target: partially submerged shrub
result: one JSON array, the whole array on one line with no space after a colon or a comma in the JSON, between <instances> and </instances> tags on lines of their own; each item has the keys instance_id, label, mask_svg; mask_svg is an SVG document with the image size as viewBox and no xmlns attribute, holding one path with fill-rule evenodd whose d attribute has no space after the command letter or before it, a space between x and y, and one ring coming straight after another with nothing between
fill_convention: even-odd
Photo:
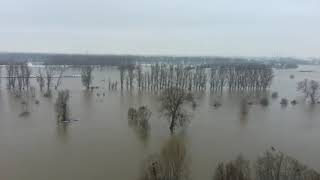
<instances>
[{"instance_id":1,"label":"partially submerged shrub","mask_svg":"<svg viewBox=\"0 0 320 180\"><path fill-rule=\"evenodd\" d=\"M137 119L138 115L137 114L137 110L134 108L129 108L128 112L128 116L129 124L134 125L138 124L137 123Z\"/></svg>"},{"instance_id":2,"label":"partially submerged shrub","mask_svg":"<svg viewBox=\"0 0 320 180\"><path fill-rule=\"evenodd\" d=\"M221 106L222 105L219 101L215 101L213 105L216 109L217 108Z\"/></svg>"},{"instance_id":3,"label":"partially submerged shrub","mask_svg":"<svg viewBox=\"0 0 320 180\"><path fill-rule=\"evenodd\" d=\"M149 120L151 116L151 112L146 106L142 106L138 109L137 113L138 117L138 126L143 129L148 129L149 127Z\"/></svg>"},{"instance_id":4,"label":"partially submerged shrub","mask_svg":"<svg viewBox=\"0 0 320 180\"><path fill-rule=\"evenodd\" d=\"M142 106L137 109L139 110L137 110L134 108L129 108L128 112L128 116L129 124L138 128L143 129L148 129L149 127L149 120L151 116L151 112L146 106Z\"/></svg>"},{"instance_id":5,"label":"partially submerged shrub","mask_svg":"<svg viewBox=\"0 0 320 180\"><path fill-rule=\"evenodd\" d=\"M269 105L269 101L268 98L265 97L260 100L260 104L263 106L268 106Z\"/></svg>"},{"instance_id":6,"label":"partially submerged shrub","mask_svg":"<svg viewBox=\"0 0 320 180\"><path fill-rule=\"evenodd\" d=\"M278 98L278 92L273 92L271 96L273 98Z\"/></svg>"},{"instance_id":7,"label":"partially submerged shrub","mask_svg":"<svg viewBox=\"0 0 320 180\"><path fill-rule=\"evenodd\" d=\"M172 137L165 145L159 154L154 155L149 158L145 163L144 168L143 166L141 177L138 179L143 180L185 180L189 179L189 165L187 153L186 148L184 142L180 139L176 137Z\"/></svg>"},{"instance_id":8,"label":"partially submerged shrub","mask_svg":"<svg viewBox=\"0 0 320 180\"><path fill-rule=\"evenodd\" d=\"M69 97L69 91L67 90L62 90L58 92L58 96L55 104L55 108L57 115L57 120L60 122L68 122L69 120L69 109L68 105Z\"/></svg>"},{"instance_id":9,"label":"partially submerged shrub","mask_svg":"<svg viewBox=\"0 0 320 180\"><path fill-rule=\"evenodd\" d=\"M288 100L286 98L282 98L280 102L281 105L286 106L288 105Z\"/></svg>"},{"instance_id":10,"label":"partially submerged shrub","mask_svg":"<svg viewBox=\"0 0 320 180\"><path fill-rule=\"evenodd\" d=\"M265 152L262 156L258 157L257 161L256 162L256 179L259 180L319 180L320 178L320 174L297 161L297 160L280 152L273 148L272 149Z\"/></svg>"},{"instance_id":11,"label":"partially submerged shrub","mask_svg":"<svg viewBox=\"0 0 320 180\"><path fill-rule=\"evenodd\" d=\"M244 159L241 155L234 161L231 161L225 164L224 163L220 163L216 169L214 175L213 180L251 180L250 167L249 161Z\"/></svg>"},{"instance_id":12,"label":"partially submerged shrub","mask_svg":"<svg viewBox=\"0 0 320 180\"><path fill-rule=\"evenodd\" d=\"M292 105L296 105L297 103L297 101L296 100L292 100L291 103Z\"/></svg>"}]
</instances>

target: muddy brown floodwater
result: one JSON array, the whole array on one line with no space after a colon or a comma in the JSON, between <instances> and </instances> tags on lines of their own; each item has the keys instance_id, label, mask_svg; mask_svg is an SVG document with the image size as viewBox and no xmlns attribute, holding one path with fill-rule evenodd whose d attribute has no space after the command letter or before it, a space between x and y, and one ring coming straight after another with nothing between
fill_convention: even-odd
<instances>
[{"instance_id":1,"label":"muddy brown floodwater","mask_svg":"<svg viewBox=\"0 0 320 180\"><path fill-rule=\"evenodd\" d=\"M55 119L54 106L56 92L52 99L45 98L37 93L40 104L30 103L30 115L26 117L18 117L22 110L21 100L10 96L5 88L5 80L2 80L2 86L0 94L0 179L9 180L33 180L37 179L58 180L68 180L75 179L79 180L98 179L131 180L138 178L142 161L150 155L160 151L163 145L170 137L168 123L158 111L159 107L156 96L152 93L145 93L110 91L103 89L97 90L93 93L88 93L83 90L80 79L76 78L65 78L61 87L69 89L71 94L70 103L71 118L79 120L67 126L58 126ZM241 114L240 103L243 94L225 92L221 95L214 93L196 93L198 107L194 110L191 122L187 128L177 131L178 135L183 137L190 160L191 177L195 179L210 180L218 162L233 159L240 153L250 160L256 159L257 155L272 146L282 151L315 169L320 172L320 106L311 106L303 102L303 96L296 91L296 83L305 78L320 80L319 66L302 66L298 69L288 70L275 70L275 77L269 92L275 91L279 92L279 99L270 99L270 105L266 107L255 105L250 106L247 115ZM151 128L149 136L141 136L128 125L127 112L129 107L135 106L146 105L151 108L152 114L150 122ZM114 68L108 68L102 71L96 70L94 74L94 84L98 84L107 88L108 78L118 79L119 72ZM285 108L281 107L279 100L283 97L290 99L297 99L300 103L295 106L289 105ZM216 108L212 105L217 99L222 103L222 107ZM69 69L66 74L79 74L79 72ZM106 92L105 96L97 96L96 92ZM312 72L299 72L299 70L315 70ZM294 80L289 78L290 74L295 74ZM36 82L32 82L34 86L38 87Z\"/></svg>"}]
</instances>

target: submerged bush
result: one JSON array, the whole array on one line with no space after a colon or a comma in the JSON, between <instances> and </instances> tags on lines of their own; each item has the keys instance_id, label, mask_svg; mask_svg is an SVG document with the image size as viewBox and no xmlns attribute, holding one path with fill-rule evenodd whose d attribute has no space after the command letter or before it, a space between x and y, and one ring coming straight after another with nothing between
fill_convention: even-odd
<instances>
[{"instance_id":1,"label":"submerged bush","mask_svg":"<svg viewBox=\"0 0 320 180\"><path fill-rule=\"evenodd\" d=\"M149 120L151 116L151 112L146 106L142 106L137 109L139 110L137 110L134 108L129 108L128 112L128 116L129 124L136 127L137 128L144 129L148 129L149 127Z\"/></svg>"},{"instance_id":2,"label":"submerged bush","mask_svg":"<svg viewBox=\"0 0 320 180\"><path fill-rule=\"evenodd\" d=\"M265 97L260 100L260 104L263 106L268 106L269 105L269 101L268 98Z\"/></svg>"},{"instance_id":3,"label":"submerged bush","mask_svg":"<svg viewBox=\"0 0 320 180\"><path fill-rule=\"evenodd\" d=\"M278 98L278 92L273 92L271 96L273 98Z\"/></svg>"},{"instance_id":4,"label":"submerged bush","mask_svg":"<svg viewBox=\"0 0 320 180\"><path fill-rule=\"evenodd\" d=\"M241 155L234 161L231 161L225 164L224 163L220 163L216 169L214 175L213 180L251 180L250 165L249 161L244 159Z\"/></svg>"},{"instance_id":5,"label":"submerged bush","mask_svg":"<svg viewBox=\"0 0 320 180\"><path fill-rule=\"evenodd\" d=\"M55 104L55 108L57 115L57 120L60 122L65 122L69 121L69 110L68 103L70 95L68 90L62 90L58 92L58 96Z\"/></svg>"},{"instance_id":6,"label":"submerged bush","mask_svg":"<svg viewBox=\"0 0 320 180\"><path fill-rule=\"evenodd\" d=\"M138 117L138 126L143 129L148 129L149 127L149 120L151 116L151 112L146 106L142 106L138 109L137 113Z\"/></svg>"},{"instance_id":7,"label":"submerged bush","mask_svg":"<svg viewBox=\"0 0 320 180\"><path fill-rule=\"evenodd\" d=\"M292 100L291 103L292 105L296 105L297 103L297 101L296 100Z\"/></svg>"},{"instance_id":8,"label":"submerged bush","mask_svg":"<svg viewBox=\"0 0 320 180\"><path fill-rule=\"evenodd\" d=\"M286 106L288 105L288 100L286 98L282 98L280 102L281 105Z\"/></svg>"}]
</instances>

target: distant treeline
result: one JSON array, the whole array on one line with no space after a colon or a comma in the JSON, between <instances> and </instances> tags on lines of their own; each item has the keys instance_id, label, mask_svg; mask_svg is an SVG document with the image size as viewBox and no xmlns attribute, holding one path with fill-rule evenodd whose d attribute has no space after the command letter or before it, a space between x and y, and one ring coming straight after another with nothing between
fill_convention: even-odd
<instances>
[{"instance_id":1,"label":"distant treeline","mask_svg":"<svg viewBox=\"0 0 320 180\"><path fill-rule=\"evenodd\" d=\"M112 66L116 66L126 64L146 63L149 64L161 63L176 64L206 64L219 63L217 64L226 63L233 63L256 62L264 62L273 65L281 63L288 64L286 63L295 64L309 64L312 62L305 61L300 59L292 58L283 58L279 57L271 58L259 58L237 57L230 57L208 56L149 56L127 55L96 55L74 54L57 54L35 53L0 53L0 64L3 65L9 64L14 62L18 63L25 62L41 63L49 65L93 65Z\"/></svg>"},{"instance_id":2,"label":"distant treeline","mask_svg":"<svg viewBox=\"0 0 320 180\"><path fill-rule=\"evenodd\" d=\"M91 65L114 66L132 64L153 64L157 63L180 64L200 64L218 62L218 63L227 62L247 62L249 59L242 58L220 57L197 57L181 56L177 57L173 56L148 56L126 55L94 55L72 54L47 54L25 53L0 53L0 64L6 65L11 63L32 62L42 63L48 65Z\"/></svg>"}]
</instances>

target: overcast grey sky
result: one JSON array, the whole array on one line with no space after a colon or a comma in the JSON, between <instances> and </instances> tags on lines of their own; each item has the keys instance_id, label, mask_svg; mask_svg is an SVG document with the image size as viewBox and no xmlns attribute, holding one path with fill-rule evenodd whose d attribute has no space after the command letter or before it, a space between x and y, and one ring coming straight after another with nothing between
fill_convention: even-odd
<instances>
[{"instance_id":1,"label":"overcast grey sky","mask_svg":"<svg viewBox=\"0 0 320 180\"><path fill-rule=\"evenodd\" d=\"M320 56L320 0L0 0L0 51L47 52L72 53L133 54L194 55L255 56Z\"/></svg>"}]
</instances>

